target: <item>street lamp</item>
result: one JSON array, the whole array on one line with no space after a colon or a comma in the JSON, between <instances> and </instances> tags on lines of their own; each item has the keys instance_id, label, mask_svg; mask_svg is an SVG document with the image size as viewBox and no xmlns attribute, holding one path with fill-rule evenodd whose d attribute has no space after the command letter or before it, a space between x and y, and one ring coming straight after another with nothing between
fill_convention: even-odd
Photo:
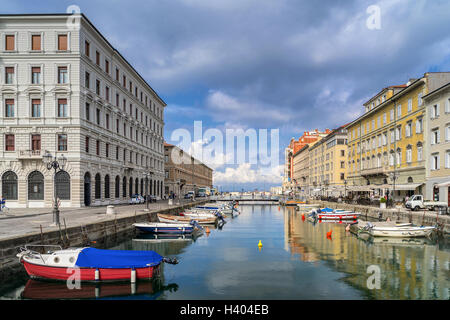
<instances>
[{"instance_id":1,"label":"street lamp","mask_svg":"<svg viewBox=\"0 0 450 320\"><path fill-rule=\"evenodd\" d=\"M59 207L57 199L56 184L56 173L59 171L64 171L64 168L67 162L67 158L63 155L61 155L57 160L56 156L56 154L54 158L47 150L43 156L43 161L46 166L48 170L54 169L54 196L53 219L53 225L56 225L55 226L60 224L59 215Z\"/></svg>"}]
</instances>

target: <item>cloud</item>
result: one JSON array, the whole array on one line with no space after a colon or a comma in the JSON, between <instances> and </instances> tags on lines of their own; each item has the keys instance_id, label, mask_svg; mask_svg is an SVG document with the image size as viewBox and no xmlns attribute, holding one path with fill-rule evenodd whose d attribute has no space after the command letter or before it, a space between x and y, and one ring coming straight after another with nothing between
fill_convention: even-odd
<instances>
[{"instance_id":1,"label":"cloud","mask_svg":"<svg viewBox=\"0 0 450 320\"><path fill-rule=\"evenodd\" d=\"M261 167L253 168L251 164L247 163L239 164L236 168L231 167L227 167L224 171L214 171L213 176L214 183L223 184L238 183L280 183L283 170L283 165L280 165L268 168Z\"/></svg>"}]
</instances>

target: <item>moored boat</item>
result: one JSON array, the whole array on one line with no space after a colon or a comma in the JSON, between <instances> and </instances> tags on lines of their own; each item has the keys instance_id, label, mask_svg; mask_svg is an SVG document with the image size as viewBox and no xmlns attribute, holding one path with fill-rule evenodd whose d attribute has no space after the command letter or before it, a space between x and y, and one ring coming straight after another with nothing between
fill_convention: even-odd
<instances>
[{"instance_id":1,"label":"moored boat","mask_svg":"<svg viewBox=\"0 0 450 320\"><path fill-rule=\"evenodd\" d=\"M132 225L140 231L144 232L153 233L173 233L178 234L191 233L198 228L197 222L193 220L189 223L171 223L155 222L135 223Z\"/></svg>"},{"instance_id":2,"label":"moored boat","mask_svg":"<svg viewBox=\"0 0 450 320\"><path fill-rule=\"evenodd\" d=\"M160 222L165 223L189 223L195 218L188 216L161 214L158 213L157 215ZM217 217L213 216L215 217L196 217L195 220L200 224L212 224L216 223L217 219Z\"/></svg>"},{"instance_id":3,"label":"moored boat","mask_svg":"<svg viewBox=\"0 0 450 320\"><path fill-rule=\"evenodd\" d=\"M19 250L21 250L17 255L29 276L32 278L58 280L62 280L66 281L70 279L82 281L111 281L145 279L151 279L158 273L161 262L166 262L176 264L177 261L164 258L157 253L153 251L113 250L107 250L88 247L63 249L42 253L32 250L27 245ZM47 247L45 246L32 246L35 247Z\"/></svg>"},{"instance_id":4,"label":"moored boat","mask_svg":"<svg viewBox=\"0 0 450 320\"><path fill-rule=\"evenodd\" d=\"M360 213L349 211L342 210L338 209L325 208L321 208L319 209L314 209L311 211L311 215L316 217L320 220L355 220L359 217Z\"/></svg>"},{"instance_id":5,"label":"moored boat","mask_svg":"<svg viewBox=\"0 0 450 320\"><path fill-rule=\"evenodd\" d=\"M410 223L406 223L398 224L394 222L366 222L358 221L358 232L367 233L374 237L388 237L405 238L422 237L426 237L430 236L432 232L436 230L436 226L417 226Z\"/></svg>"}]
</instances>

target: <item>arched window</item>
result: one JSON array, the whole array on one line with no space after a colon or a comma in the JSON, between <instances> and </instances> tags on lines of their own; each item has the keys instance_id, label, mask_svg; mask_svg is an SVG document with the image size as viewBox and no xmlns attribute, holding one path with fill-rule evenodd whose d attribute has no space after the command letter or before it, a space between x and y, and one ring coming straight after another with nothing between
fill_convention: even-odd
<instances>
[{"instance_id":1,"label":"arched window","mask_svg":"<svg viewBox=\"0 0 450 320\"><path fill-rule=\"evenodd\" d=\"M12 171L8 171L3 174L2 179L2 198L3 198L7 200L17 200L18 198L18 192L17 175Z\"/></svg>"},{"instance_id":2,"label":"arched window","mask_svg":"<svg viewBox=\"0 0 450 320\"><path fill-rule=\"evenodd\" d=\"M116 176L115 181L115 198L120 198L120 177L118 176Z\"/></svg>"},{"instance_id":3,"label":"arched window","mask_svg":"<svg viewBox=\"0 0 450 320\"><path fill-rule=\"evenodd\" d=\"M122 197L126 198L127 188L127 181L126 177L123 177L122 188Z\"/></svg>"},{"instance_id":4,"label":"arched window","mask_svg":"<svg viewBox=\"0 0 450 320\"><path fill-rule=\"evenodd\" d=\"M144 190L144 180L145 179L141 178L140 187L140 192L141 190L140 194L143 195L144 195L145 191Z\"/></svg>"},{"instance_id":5,"label":"arched window","mask_svg":"<svg viewBox=\"0 0 450 320\"><path fill-rule=\"evenodd\" d=\"M109 175L106 175L104 181L104 195L105 199L109 199L110 197L110 179Z\"/></svg>"},{"instance_id":6,"label":"arched window","mask_svg":"<svg viewBox=\"0 0 450 320\"><path fill-rule=\"evenodd\" d=\"M71 196L70 195L70 176L66 171L60 170L62 171L57 172L55 176L55 180L56 194L57 198L61 199L62 200L70 200Z\"/></svg>"},{"instance_id":7,"label":"arched window","mask_svg":"<svg viewBox=\"0 0 450 320\"><path fill-rule=\"evenodd\" d=\"M408 177L407 182L409 183L413 183L413 178L412 177Z\"/></svg>"},{"instance_id":8,"label":"arched window","mask_svg":"<svg viewBox=\"0 0 450 320\"><path fill-rule=\"evenodd\" d=\"M129 182L129 197L131 198L133 195L133 179L134 178L130 177Z\"/></svg>"},{"instance_id":9,"label":"arched window","mask_svg":"<svg viewBox=\"0 0 450 320\"><path fill-rule=\"evenodd\" d=\"M97 173L95 177L95 199L100 199L101 197L101 178L99 173Z\"/></svg>"},{"instance_id":10,"label":"arched window","mask_svg":"<svg viewBox=\"0 0 450 320\"><path fill-rule=\"evenodd\" d=\"M149 181L149 194L152 195L153 193L152 194L153 188L153 183L151 178Z\"/></svg>"},{"instance_id":11,"label":"arched window","mask_svg":"<svg viewBox=\"0 0 450 320\"><path fill-rule=\"evenodd\" d=\"M44 200L44 177L42 173L38 171L33 171L28 177L28 200Z\"/></svg>"},{"instance_id":12,"label":"arched window","mask_svg":"<svg viewBox=\"0 0 450 320\"><path fill-rule=\"evenodd\" d=\"M139 192L139 180L137 177L135 180L135 193L138 194Z\"/></svg>"}]
</instances>

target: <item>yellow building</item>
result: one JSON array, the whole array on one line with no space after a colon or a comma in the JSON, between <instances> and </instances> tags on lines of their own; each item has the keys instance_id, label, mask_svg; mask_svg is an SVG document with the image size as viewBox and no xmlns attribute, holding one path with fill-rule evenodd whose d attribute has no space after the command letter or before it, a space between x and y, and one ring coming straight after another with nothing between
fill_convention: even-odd
<instances>
[{"instance_id":1,"label":"yellow building","mask_svg":"<svg viewBox=\"0 0 450 320\"><path fill-rule=\"evenodd\" d=\"M309 191L309 195L337 196L344 195L345 189L346 172L347 168L346 162L348 149L347 140L347 129L343 127L334 130L324 138L309 148L309 155L310 161L309 166L310 170L309 179L309 183L311 187Z\"/></svg>"},{"instance_id":2,"label":"yellow building","mask_svg":"<svg viewBox=\"0 0 450 320\"><path fill-rule=\"evenodd\" d=\"M390 190L389 195L397 200L401 200L408 195L415 193L422 194L422 186L425 181L425 157L424 152L425 134L425 108L422 97L449 81L450 77L450 72L431 72L418 79L411 79L404 85L386 87L364 104L365 111L363 115L346 126L348 130L349 153L347 160L348 170L349 190L356 191L372 191L376 194L384 195Z\"/></svg>"}]
</instances>

